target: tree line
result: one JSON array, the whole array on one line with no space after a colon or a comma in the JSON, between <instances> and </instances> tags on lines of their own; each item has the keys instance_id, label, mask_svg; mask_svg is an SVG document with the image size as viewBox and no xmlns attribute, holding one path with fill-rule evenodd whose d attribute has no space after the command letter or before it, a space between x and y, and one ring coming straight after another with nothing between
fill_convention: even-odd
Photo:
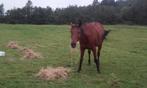
<instances>
[{"instance_id":1,"label":"tree line","mask_svg":"<svg viewBox=\"0 0 147 88\"><path fill-rule=\"evenodd\" d=\"M4 5L2 4L0 4L0 23L20 24L68 24L71 22L77 22L77 20L81 19L83 22L98 21L105 24L137 24L146 25L147 23L147 0L116 0L118 1L112 0L103 0L100 2L97 1L99 0L93 0L92 4L91 4L87 6L69 6L66 8L56 8L54 11L51 7L47 7L45 8L33 6L33 4L31 0L28 0L28 1L24 7L20 8L15 8L10 10L4 11Z\"/></svg>"}]
</instances>

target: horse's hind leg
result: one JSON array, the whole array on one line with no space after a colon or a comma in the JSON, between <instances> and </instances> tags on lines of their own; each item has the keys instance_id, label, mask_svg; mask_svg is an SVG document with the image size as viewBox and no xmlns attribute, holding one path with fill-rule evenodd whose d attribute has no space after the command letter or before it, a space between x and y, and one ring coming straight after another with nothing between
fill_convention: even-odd
<instances>
[{"instance_id":1,"label":"horse's hind leg","mask_svg":"<svg viewBox=\"0 0 147 88\"><path fill-rule=\"evenodd\" d=\"M98 48L97 54L98 60L97 59L99 69L98 67L98 69L100 73L100 54L102 45L101 47L101 44Z\"/></svg>"},{"instance_id":2,"label":"horse's hind leg","mask_svg":"<svg viewBox=\"0 0 147 88\"><path fill-rule=\"evenodd\" d=\"M99 72L100 73L98 60L96 54L96 48L95 46L92 50L94 57L94 61L96 65L98 73Z\"/></svg>"},{"instance_id":3,"label":"horse's hind leg","mask_svg":"<svg viewBox=\"0 0 147 88\"><path fill-rule=\"evenodd\" d=\"M91 51L92 50L88 49L88 53L89 57L88 62L89 66L91 64L90 55L91 55Z\"/></svg>"},{"instance_id":4,"label":"horse's hind leg","mask_svg":"<svg viewBox=\"0 0 147 88\"><path fill-rule=\"evenodd\" d=\"M78 71L79 73L81 70L83 59L85 49L81 48L80 49L81 53L80 57L80 61Z\"/></svg>"}]
</instances>

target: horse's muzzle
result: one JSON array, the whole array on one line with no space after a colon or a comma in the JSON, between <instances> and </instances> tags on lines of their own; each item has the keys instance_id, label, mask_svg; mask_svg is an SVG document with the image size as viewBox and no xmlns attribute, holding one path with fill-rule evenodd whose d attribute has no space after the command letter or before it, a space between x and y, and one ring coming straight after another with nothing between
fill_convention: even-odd
<instances>
[{"instance_id":1,"label":"horse's muzzle","mask_svg":"<svg viewBox=\"0 0 147 88\"><path fill-rule=\"evenodd\" d=\"M71 47L74 48L76 47L76 43L71 43Z\"/></svg>"}]
</instances>

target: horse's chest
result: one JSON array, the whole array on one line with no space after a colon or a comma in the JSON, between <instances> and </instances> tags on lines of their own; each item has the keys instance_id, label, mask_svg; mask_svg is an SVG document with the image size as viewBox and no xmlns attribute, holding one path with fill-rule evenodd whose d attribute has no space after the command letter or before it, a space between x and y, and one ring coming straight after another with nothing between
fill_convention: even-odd
<instances>
[{"instance_id":1,"label":"horse's chest","mask_svg":"<svg viewBox=\"0 0 147 88\"><path fill-rule=\"evenodd\" d=\"M94 41L84 38L86 39L81 39L80 41L80 45L85 48L92 48L96 43L96 41Z\"/></svg>"}]
</instances>

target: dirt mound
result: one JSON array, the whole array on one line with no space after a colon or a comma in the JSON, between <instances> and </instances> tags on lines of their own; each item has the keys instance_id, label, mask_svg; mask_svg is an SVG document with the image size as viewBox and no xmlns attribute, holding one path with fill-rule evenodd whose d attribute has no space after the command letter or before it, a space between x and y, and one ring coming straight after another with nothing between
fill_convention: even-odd
<instances>
[{"instance_id":1,"label":"dirt mound","mask_svg":"<svg viewBox=\"0 0 147 88\"><path fill-rule=\"evenodd\" d=\"M19 47L19 45L14 41L10 41L7 46L9 48L14 49L18 49Z\"/></svg>"},{"instance_id":2,"label":"dirt mound","mask_svg":"<svg viewBox=\"0 0 147 88\"><path fill-rule=\"evenodd\" d=\"M33 51L34 50L26 48L22 50L23 57L29 59L31 59L42 58L41 54L38 53Z\"/></svg>"},{"instance_id":3,"label":"dirt mound","mask_svg":"<svg viewBox=\"0 0 147 88\"><path fill-rule=\"evenodd\" d=\"M42 58L41 54L37 52L35 52L31 49L29 48L25 48L19 45L14 41L10 41L7 46L9 48L19 50L17 51L22 52L19 54L22 54L23 58L29 59L33 59Z\"/></svg>"},{"instance_id":4,"label":"dirt mound","mask_svg":"<svg viewBox=\"0 0 147 88\"><path fill-rule=\"evenodd\" d=\"M69 69L62 67L53 68L51 67L46 67L48 68L43 68L35 75L41 79L46 80L52 80L63 79L67 79L67 78L69 75L70 69Z\"/></svg>"}]
</instances>

